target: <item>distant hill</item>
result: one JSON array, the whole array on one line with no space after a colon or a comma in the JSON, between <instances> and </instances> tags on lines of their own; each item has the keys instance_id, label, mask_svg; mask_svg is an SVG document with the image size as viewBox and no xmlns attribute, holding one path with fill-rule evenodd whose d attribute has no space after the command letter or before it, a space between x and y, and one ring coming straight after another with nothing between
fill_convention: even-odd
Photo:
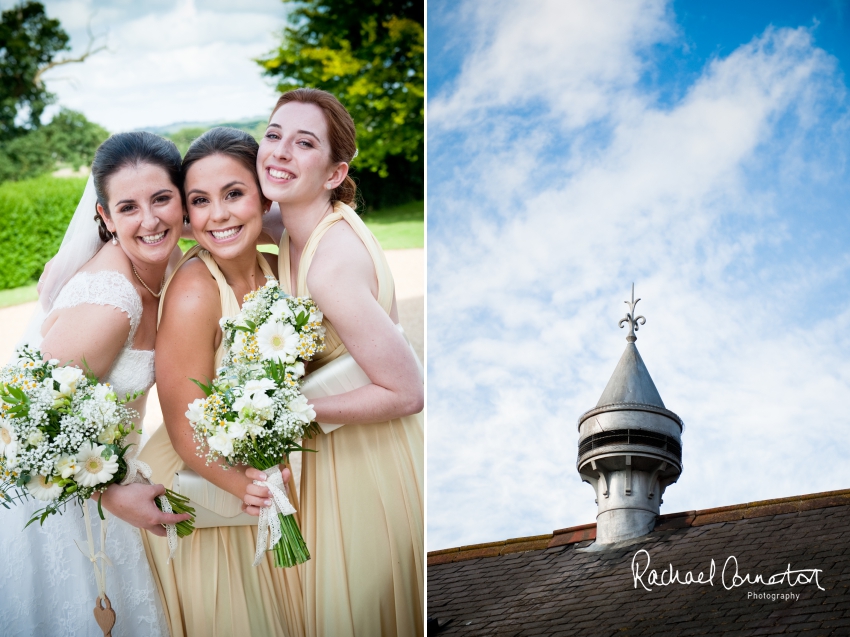
<instances>
[{"instance_id":1,"label":"distant hill","mask_svg":"<svg viewBox=\"0 0 850 637\"><path fill-rule=\"evenodd\" d=\"M211 128L219 126L231 127L246 131L259 141L265 131L268 120L264 118L249 118L235 121L201 122L180 122L159 127L150 127L139 129L161 135L174 141L181 153L184 155L192 141Z\"/></svg>"},{"instance_id":2,"label":"distant hill","mask_svg":"<svg viewBox=\"0 0 850 637\"><path fill-rule=\"evenodd\" d=\"M217 126L228 126L245 130L256 127L257 125L267 123L268 117L256 117L230 121L219 121L193 122L189 121L179 122L157 127L147 127L136 129L146 131L165 136L172 134L181 130L190 128L207 130Z\"/></svg>"}]
</instances>

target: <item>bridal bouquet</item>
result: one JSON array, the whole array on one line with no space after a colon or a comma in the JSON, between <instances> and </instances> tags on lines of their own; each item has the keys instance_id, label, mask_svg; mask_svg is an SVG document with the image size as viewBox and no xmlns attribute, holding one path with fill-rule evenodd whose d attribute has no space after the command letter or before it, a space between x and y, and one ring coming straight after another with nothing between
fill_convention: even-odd
<instances>
[{"instance_id":1,"label":"bridal bouquet","mask_svg":"<svg viewBox=\"0 0 850 637\"><path fill-rule=\"evenodd\" d=\"M83 506L93 494L106 491L107 486L135 478L136 466L126 454L132 445L126 437L137 429L131 418L138 414L124 404L137 396L129 396L123 401L119 400L109 384L99 383L96 378L73 366L60 366L57 359L43 361L40 350L24 346L17 350L17 359L0 369L0 502L8 508L7 502L20 501L30 496L47 504L26 524L39 520L42 525L47 518L75 499ZM184 497L168 491L167 499L175 513L189 512ZM185 536L193 530L191 520L177 524L178 536ZM104 520L101 504L98 500L99 515Z\"/></svg>"},{"instance_id":2,"label":"bridal bouquet","mask_svg":"<svg viewBox=\"0 0 850 637\"><path fill-rule=\"evenodd\" d=\"M260 510L255 566L259 563L266 549L269 529L276 567L287 567L302 563L311 557L292 514L296 512L284 493L278 464L292 452L304 450L297 442L318 432L313 409L298 389L305 370L304 364L324 348L324 329L321 325L323 316L311 299L288 296L272 278L264 286L246 295L239 315L221 320L227 352L223 365L209 385L195 381L207 396L190 404L186 415L193 428L199 451L205 446L207 464L222 458L229 465L249 465L265 472L269 478L263 485L268 487L273 497L273 504Z\"/></svg>"}]
</instances>

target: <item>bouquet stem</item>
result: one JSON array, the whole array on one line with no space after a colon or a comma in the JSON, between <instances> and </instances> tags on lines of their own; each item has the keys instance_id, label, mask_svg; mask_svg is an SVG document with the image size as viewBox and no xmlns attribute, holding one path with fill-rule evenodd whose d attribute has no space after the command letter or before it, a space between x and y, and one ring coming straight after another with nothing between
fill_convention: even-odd
<instances>
[{"instance_id":1,"label":"bouquet stem","mask_svg":"<svg viewBox=\"0 0 850 637\"><path fill-rule=\"evenodd\" d=\"M169 489L166 489L165 496L171 506L173 514L182 514L187 513L192 514L193 517L185 521L179 522L175 525L178 537L184 537L192 533L194 529L194 508L189 505L190 499ZM162 511L162 506L158 498L155 501L158 508Z\"/></svg>"},{"instance_id":2,"label":"bouquet stem","mask_svg":"<svg viewBox=\"0 0 850 637\"><path fill-rule=\"evenodd\" d=\"M275 567L291 567L305 562L310 559L309 551L293 515L285 516L279 513L278 516L281 526L281 540L271 549L274 553L275 563Z\"/></svg>"}]
</instances>

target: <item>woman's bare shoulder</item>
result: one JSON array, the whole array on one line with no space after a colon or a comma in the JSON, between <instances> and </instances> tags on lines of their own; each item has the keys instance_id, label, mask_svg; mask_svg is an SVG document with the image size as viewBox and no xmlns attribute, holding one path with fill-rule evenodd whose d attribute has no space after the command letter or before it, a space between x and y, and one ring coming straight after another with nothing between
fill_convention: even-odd
<instances>
[{"instance_id":1,"label":"woman's bare shoulder","mask_svg":"<svg viewBox=\"0 0 850 637\"><path fill-rule=\"evenodd\" d=\"M343 220L334 224L323 236L311 263L310 276L315 272L320 275L330 274L335 275L343 274L347 276L374 276L374 265L370 254L363 242L347 222Z\"/></svg>"},{"instance_id":2,"label":"woman's bare shoulder","mask_svg":"<svg viewBox=\"0 0 850 637\"><path fill-rule=\"evenodd\" d=\"M91 274L106 271L116 271L122 274L129 279L132 275L131 264L129 259L120 247L105 244L92 259L91 259L78 271Z\"/></svg>"},{"instance_id":3,"label":"woman's bare shoulder","mask_svg":"<svg viewBox=\"0 0 850 637\"><path fill-rule=\"evenodd\" d=\"M180 313L201 311L220 307L218 285L205 264L199 258L192 258L186 262L175 272L170 281L163 302L166 309Z\"/></svg>"}]
</instances>

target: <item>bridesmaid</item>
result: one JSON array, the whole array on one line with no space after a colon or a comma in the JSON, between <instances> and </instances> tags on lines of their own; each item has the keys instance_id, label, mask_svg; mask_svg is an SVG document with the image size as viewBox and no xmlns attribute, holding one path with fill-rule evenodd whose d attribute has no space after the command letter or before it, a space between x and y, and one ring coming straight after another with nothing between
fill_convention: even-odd
<instances>
[{"instance_id":1,"label":"bridesmaid","mask_svg":"<svg viewBox=\"0 0 850 637\"><path fill-rule=\"evenodd\" d=\"M256 162L263 194L279 204L285 229L280 245L279 276L282 287L296 295L311 295L325 316L326 348L308 368L312 373L349 352L372 382L350 392L311 400L320 423L346 425L304 443L319 453L302 453L301 512L302 531L313 557L303 568L307 636L336 636L423 635L424 484L423 389L422 369L399 324L392 276L379 243L353 210L356 187L347 170L356 152L354 120L333 95L313 89L298 89L282 95L273 111ZM255 514L267 490L251 484L245 496L246 510ZM250 468L245 474L256 479L263 474Z\"/></svg>"},{"instance_id":2,"label":"bridesmaid","mask_svg":"<svg viewBox=\"0 0 850 637\"><path fill-rule=\"evenodd\" d=\"M255 169L257 143L246 132L218 127L205 133L192 144L183 160L186 205L193 233L199 244L187 252L163 290L156 347L156 379L165 422L139 454L150 465L156 480L171 488L175 472L189 468L222 489L242 498L250 481L241 466L225 470L198 457L192 431L185 414L188 404L204 395L190 379L212 379L224 355L219 319L237 314L245 294L265 284L268 276L273 276L274 256L267 261L255 248L269 202L262 196ZM275 568L271 557L253 568L257 526L198 528L191 535L182 539L175 559L168 563L168 546L161 538L144 533L145 548L163 600L173 637L252 635L259 637L303 635L303 607L298 569Z\"/></svg>"}]
</instances>

